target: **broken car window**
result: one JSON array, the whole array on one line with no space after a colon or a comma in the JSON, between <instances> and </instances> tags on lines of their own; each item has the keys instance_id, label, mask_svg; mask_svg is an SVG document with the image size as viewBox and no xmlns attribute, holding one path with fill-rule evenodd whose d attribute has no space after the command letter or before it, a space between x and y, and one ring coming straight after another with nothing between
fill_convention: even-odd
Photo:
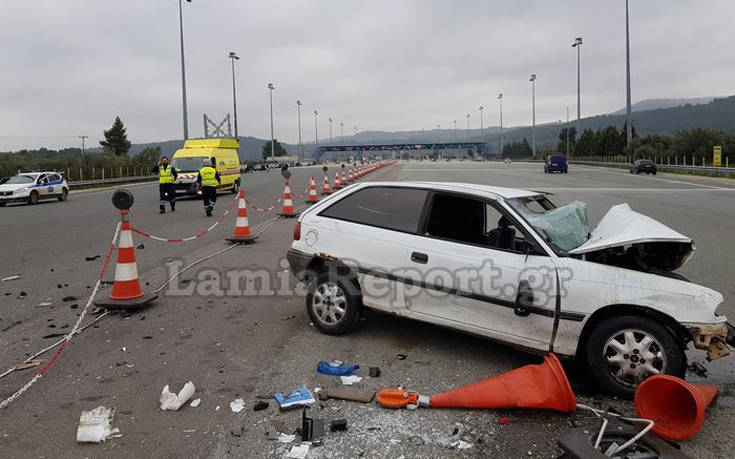
<instances>
[{"instance_id":1,"label":"broken car window","mask_svg":"<svg viewBox=\"0 0 735 459\"><path fill-rule=\"evenodd\" d=\"M586 204L578 201L573 202L567 205L554 209L546 197L541 196L536 198L514 199L507 202L516 209L522 217L540 233L547 241L560 250L566 252L578 247L588 240L590 232ZM545 210L532 210L540 207Z\"/></svg>"}]
</instances>

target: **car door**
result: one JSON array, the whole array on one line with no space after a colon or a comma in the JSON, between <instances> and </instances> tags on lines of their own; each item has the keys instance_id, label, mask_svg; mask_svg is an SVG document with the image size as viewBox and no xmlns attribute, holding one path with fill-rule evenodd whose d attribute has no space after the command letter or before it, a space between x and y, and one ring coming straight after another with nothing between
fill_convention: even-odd
<instances>
[{"instance_id":1,"label":"car door","mask_svg":"<svg viewBox=\"0 0 735 459\"><path fill-rule=\"evenodd\" d=\"M313 222L317 233L319 252L343 262L354 269L358 274L364 305L396 313L404 308L403 285L400 281L403 275L403 265L409 245L415 236L421 220L428 191L405 187L373 186L358 190L348 195L319 213L319 217ZM307 232L306 241L311 236Z\"/></svg>"},{"instance_id":2,"label":"car door","mask_svg":"<svg viewBox=\"0 0 735 459\"><path fill-rule=\"evenodd\" d=\"M37 179L35 190L39 193L39 197L42 199L48 196L50 193L48 189L49 185L48 174L40 174Z\"/></svg>"},{"instance_id":3,"label":"car door","mask_svg":"<svg viewBox=\"0 0 735 459\"><path fill-rule=\"evenodd\" d=\"M62 190L62 180L60 174L48 174L48 181L47 188L48 194L53 195L60 195Z\"/></svg>"},{"instance_id":4,"label":"car door","mask_svg":"<svg viewBox=\"0 0 735 459\"><path fill-rule=\"evenodd\" d=\"M556 273L552 261L508 211L496 201L480 199L459 194L438 192L432 193L421 235L415 239L407 254L405 275L407 279L404 295L407 310L418 318L474 332L530 348L547 349L552 335L554 310L556 303Z\"/></svg>"}]
</instances>

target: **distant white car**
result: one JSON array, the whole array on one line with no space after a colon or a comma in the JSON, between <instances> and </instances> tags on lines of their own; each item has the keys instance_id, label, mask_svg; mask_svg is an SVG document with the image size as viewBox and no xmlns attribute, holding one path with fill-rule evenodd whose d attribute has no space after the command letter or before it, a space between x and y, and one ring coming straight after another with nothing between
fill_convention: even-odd
<instances>
[{"instance_id":1,"label":"distant white car","mask_svg":"<svg viewBox=\"0 0 735 459\"><path fill-rule=\"evenodd\" d=\"M65 179L58 172L31 172L29 173L21 173L11 177L0 184L0 206L4 206L8 203L15 202L25 202L32 205L37 204L40 200L57 198L60 201L65 201L68 196L69 187Z\"/></svg>"},{"instance_id":2,"label":"distant white car","mask_svg":"<svg viewBox=\"0 0 735 459\"><path fill-rule=\"evenodd\" d=\"M504 161L504 163L509 164L511 163L511 159L509 158L505 158Z\"/></svg>"},{"instance_id":3,"label":"distant white car","mask_svg":"<svg viewBox=\"0 0 735 459\"><path fill-rule=\"evenodd\" d=\"M377 182L351 185L312 206L300 216L287 257L295 277L309 284L306 308L315 327L326 334L343 334L357 325L362 306L483 336L532 352L549 352L584 360L601 387L614 394L631 398L638 383L658 372L684 377L687 364L684 351L688 343L707 351L710 359L728 355L733 330L715 310L724 300L719 292L690 282L672 272L686 262L694 249L693 240L646 216L637 213L625 204L613 207L592 232L587 226L586 204L575 202L557 209L543 193L462 183L399 182Z\"/></svg>"}]
</instances>

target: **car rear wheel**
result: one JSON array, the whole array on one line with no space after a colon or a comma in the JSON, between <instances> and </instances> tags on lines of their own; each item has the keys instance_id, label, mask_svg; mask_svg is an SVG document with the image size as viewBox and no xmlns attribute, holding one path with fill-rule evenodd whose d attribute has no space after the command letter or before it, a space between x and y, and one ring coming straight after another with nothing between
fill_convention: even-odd
<instances>
[{"instance_id":1,"label":"car rear wheel","mask_svg":"<svg viewBox=\"0 0 735 459\"><path fill-rule=\"evenodd\" d=\"M360 295L355 292L356 288L350 279L329 272L325 272L317 276L311 284L306 299L307 311L311 320L317 329L326 334L333 335L343 334L351 330L358 323L361 304Z\"/></svg>"},{"instance_id":2,"label":"car rear wheel","mask_svg":"<svg viewBox=\"0 0 735 459\"><path fill-rule=\"evenodd\" d=\"M66 201L68 197L68 190L65 188L64 188L60 196L58 196L58 200L61 201Z\"/></svg>"},{"instance_id":3,"label":"car rear wheel","mask_svg":"<svg viewBox=\"0 0 735 459\"><path fill-rule=\"evenodd\" d=\"M623 316L607 319L597 325L590 335L586 347L586 358L589 369L595 379L603 389L612 394L623 398L632 399L638 384L648 377L655 374L668 374L683 378L686 367L686 358L681 344L667 328L652 319L638 316Z\"/></svg>"},{"instance_id":4,"label":"car rear wheel","mask_svg":"<svg viewBox=\"0 0 735 459\"><path fill-rule=\"evenodd\" d=\"M37 204L39 200L39 196L38 192L34 191L32 191L29 196L28 200L28 204L33 205Z\"/></svg>"}]
</instances>

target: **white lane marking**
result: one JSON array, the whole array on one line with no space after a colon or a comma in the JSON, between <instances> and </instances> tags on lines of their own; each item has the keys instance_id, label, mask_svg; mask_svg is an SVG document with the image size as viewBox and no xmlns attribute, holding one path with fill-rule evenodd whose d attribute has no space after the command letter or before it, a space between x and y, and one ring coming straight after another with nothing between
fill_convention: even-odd
<instances>
[{"instance_id":1,"label":"white lane marking","mask_svg":"<svg viewBox=\"0 0 735 459\"><path fill-rule=\"evenodd\" d=\"M648 180L652 180L675 184L681 184L691 186L696 186L706 188L731 191L735 191L735 188L721 187L711 185L707 185L694 182L681 181L681 180L666 179L658 177L645 176L636 174L626 174L622 172L612 171L596 168L581 167L577 166L572 169L591 171L617 175L621 176Z\"/></svg>"}]
</instances>

